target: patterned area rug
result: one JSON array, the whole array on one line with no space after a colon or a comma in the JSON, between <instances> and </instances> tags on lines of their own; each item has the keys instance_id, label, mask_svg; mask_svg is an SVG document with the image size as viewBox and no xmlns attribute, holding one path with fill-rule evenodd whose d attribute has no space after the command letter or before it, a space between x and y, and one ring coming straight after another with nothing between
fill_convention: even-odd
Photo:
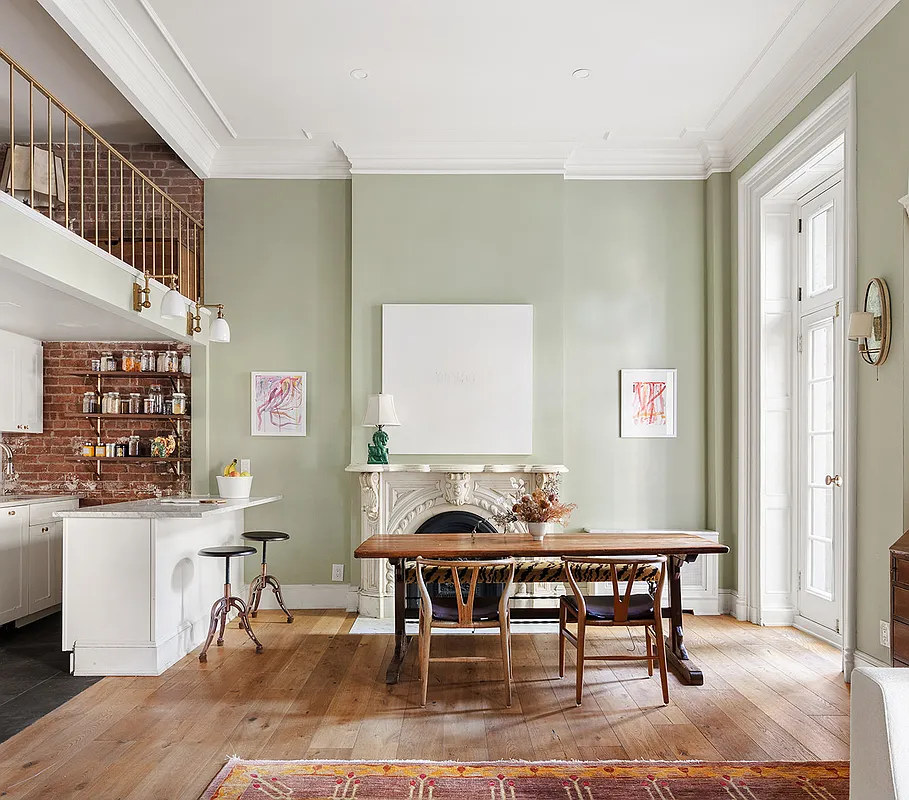
<instances>
[{"instance_id":1,"label":"patterned area rug","mask_svg":"<svg viewBox=\"0 0 909 800\"><path fill-rule=\"evenodd\" d=\"M335 800L615 800L633 798L648 800L849 800L849 767L847 762L782 763L634 762L497 762L486 763L263 761L231 760L227 763L203 795L203 800L263 800L267 798L321 798Z\"/></svg>"}]
</instances>

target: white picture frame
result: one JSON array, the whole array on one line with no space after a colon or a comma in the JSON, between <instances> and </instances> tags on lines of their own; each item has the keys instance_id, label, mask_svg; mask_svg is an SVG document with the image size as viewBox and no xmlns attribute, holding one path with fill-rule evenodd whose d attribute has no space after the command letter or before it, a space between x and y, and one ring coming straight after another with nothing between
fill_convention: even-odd
<instances>
[{"instance_id":1,"label":"white picture frame","mask_svg":"<svg viewBox=\"0 0 909 800\"><path fill-rule=\"evenodd\" d=\"M251 436L306 436L307 397L306 393L307 373L303 372L279 371L281 372L251 372Z\"/></svg>"},{"instance_id":2,"label":"white picture frame","mask_svg":"<svg viewBox=\"0 0 909 800\"><path fill-rule=\"evenodd\" d=\"M620 374L620 438L673 438L677 436L677 369L621 369Z\"/></svg>"}]
</instances>

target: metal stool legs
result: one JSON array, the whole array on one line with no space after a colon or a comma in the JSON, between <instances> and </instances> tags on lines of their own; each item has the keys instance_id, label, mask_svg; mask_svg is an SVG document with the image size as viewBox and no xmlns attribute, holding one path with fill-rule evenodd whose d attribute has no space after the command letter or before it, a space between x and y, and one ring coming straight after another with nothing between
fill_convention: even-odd
<instances>
[{"instance_id":1,"label":"metal stool legs","mask_svg":"<svg viewBox=\"0 0 909 800\"><path fill-rule=\"evenodd\" d=\"M263 591L267 588L271 588L281 609L286 616L288 624L293 622L294 618L288 610L284 602L280 584L276 578L267 573L266 552L267 542L262 541L262 558L260 574L254 578L250 586L250 590L248 606L250 615L256 618Z\"/></svg>"},{"instance_id":2,"label":"metal stool legs","mask_svg":"<svg viewBox=\"0 0 909 800\"><path fill-rule=\"evenodd\" d=\"M207 662L207 652L217 630L218 636L215 644L219 647L223 645L223 636L229 612L233 609L238 611L239 627L244 630L255 645L255 653L263 653L263 646L254 633L249 622L247 605L238 597L232 596L230 578L230 559L226 557L224 595L214 603L211 610L210 625L206 639L199 656L199 662Z\"/></svg>"}]
</instances>

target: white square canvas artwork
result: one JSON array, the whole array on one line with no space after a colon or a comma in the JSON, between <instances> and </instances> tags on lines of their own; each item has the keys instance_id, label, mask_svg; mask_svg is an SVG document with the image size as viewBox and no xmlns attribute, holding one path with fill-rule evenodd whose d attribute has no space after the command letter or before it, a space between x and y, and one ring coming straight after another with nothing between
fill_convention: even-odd
<instances>
[{"instance_id":1,"label":"white square canvas artwork","mask_svg":"<svg viewBox=\"0 0 909 800\"><path fill-rule=\"evenodd\" d=\"M621 371L621 438L664 438L677 436L677 371L672 369L646 370L625 369Z\"/></svg>"},{"instance_id":2,"label":"white square canvas artwork","mask_svg":"<svg viewBox=\"0 0 909 800\"><path fill-rule=\"evenodd\" d=\"M529 305L414 305L395 304L382 306L382 392L392 394L401 426L389 430L391 454L529 455L533 450L533 307Z\"/></svg>"}]
</instances>

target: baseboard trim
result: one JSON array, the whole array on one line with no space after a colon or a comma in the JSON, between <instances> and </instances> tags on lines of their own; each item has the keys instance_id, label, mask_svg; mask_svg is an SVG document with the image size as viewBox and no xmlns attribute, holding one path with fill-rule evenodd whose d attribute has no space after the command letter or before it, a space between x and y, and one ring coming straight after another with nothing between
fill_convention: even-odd
<instances>
[{"instance_id":1,"label":"baseboard trim","mask_svg":"<svg viewBox=\"0 0 909 800\"><path fill-rule=\"evenodd\" d=\"M796 614L794 617L792 625L797 629L842 650L843 646L842 635L836 633L813 621Z\"/></svg>"},{"instance_id":2,"label":"baseboard trim","mask_svg":"<svg viewBox=\"0 0 909 800\"><path fill-rule=\"evenodd\" d=\"M358 593L356 587L341 583L319 584L282 584L282 592L285 603L289 609L344 609L348 611L356 611L358 606ZM260 605L261 609L275 609L279 608L272 591L266 590L263 594ZM248 595L248 584L244 589L244 597Z\"/></svg>"},{"instance_id":3,"label":"baseboard trim","mask_svg":"<svg viewBox=\"0 0 909 800\"><path fill-rule=\"evenodd\" d=\"M738 618L736 613L738 604L738 598L736 590L724 589L719 589L718 594L719 609L721 614L734 616Z\"/></svg>"},{"instance_id":4,"label":"baseboard trim","mask_svg":"<svg viewBox=\"0 0 909 800\"><path fill-rule=\"evenodd\" d=\"M863 652L856 650L853 655L854 663L855 667L892 668L892 664L883 661Z\"/></svg>"}]
</instances>

